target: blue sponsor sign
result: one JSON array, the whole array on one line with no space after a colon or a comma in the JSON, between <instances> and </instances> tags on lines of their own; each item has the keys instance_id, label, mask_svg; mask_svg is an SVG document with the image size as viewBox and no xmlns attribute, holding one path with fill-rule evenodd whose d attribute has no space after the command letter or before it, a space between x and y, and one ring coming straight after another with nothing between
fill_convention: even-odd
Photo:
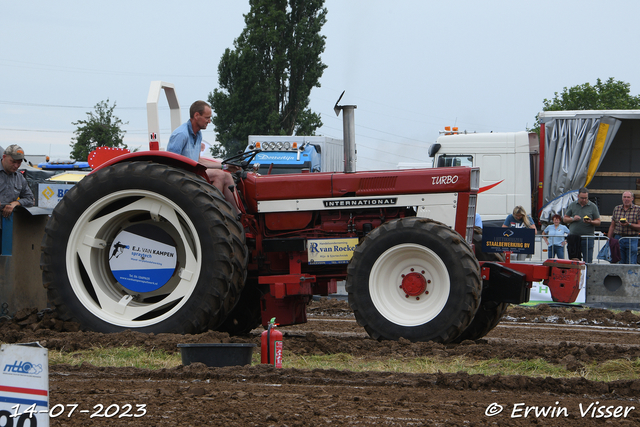
<instances>
[{"instance_id":1,"label":"blue sponsor sign","mask_svg":"<svg viewBox=\"0 0 640 427\"><path fill-rule=\"evenodd\" d=\"M175 246L138 234L135 229L131 228L118 234L111 245L109 263L113 275L120 284L131 291L144 293L154 291L165 285L173 275L177 264L177 252ZM156 232L160 232L159 228Z\"/></svg>"},{"instance_id":2,"label":"blue sponsor sign","mask_svg":"<svg viewBox=\"0 0 640 427\"><path fill-rule=\"evenodd\" d=\"M535 250L535 230L528 228L483 227L482 252L491 253L511 252L517 254L533 254Z\"/></svg>"}]
</instances>

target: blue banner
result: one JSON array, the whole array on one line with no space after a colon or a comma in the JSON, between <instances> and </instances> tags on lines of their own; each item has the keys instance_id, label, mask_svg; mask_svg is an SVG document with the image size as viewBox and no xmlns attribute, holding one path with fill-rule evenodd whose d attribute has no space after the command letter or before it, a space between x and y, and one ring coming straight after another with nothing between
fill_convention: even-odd
<instances>
[{"instance_id":1,"label":"blue banner","mask_svg":"<svg viewBox=\"0 0 640 427\"><path fill-rule=\"evenodd\" d=\"M499 253L509 251L516 254L533 254L535 250L535 231L530 228L515 228L493 227L483 227L482 252L491 253Z\"/></svg>"}]
</instances>

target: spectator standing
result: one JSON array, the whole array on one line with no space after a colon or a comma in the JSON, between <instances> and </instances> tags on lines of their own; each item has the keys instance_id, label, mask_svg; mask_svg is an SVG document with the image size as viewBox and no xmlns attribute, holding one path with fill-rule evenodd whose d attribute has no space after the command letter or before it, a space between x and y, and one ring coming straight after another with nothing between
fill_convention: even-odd
<instances>
[{"instance_id":1,"label":"spectator standing","mask_svg":"<svg viewBox=\"0 0 640 427\"><path fill-rule=\"evenodd\" d=\"M559 214L555 214L552 218L553 224L548 225L543 232L543 238L548 246L548 258L550 259L556 257L560 259L564 259L564 247L566 243L565 237L571 232L569 230L565 225L561 224L561 218Z\"/></svg>"},{"instance_id":2,"label":"spectator standing","mask_svg":"<svg viewBox=\"0 0 640 427\"><path fill-rule=\"evenodd\" d=\"M527 216L526 210L521 206L516 206L511 214L507 216L502 226L504 228L529 228L534 230L534 233L537 233L537 229L533 220L528 214ZM526 254L515 254L515 260L525 260L528 255Z\"/></svg>"},{"instance_id":3,"label":"spectator standing","mask_svg":"<svg viewBox=\"0 0 640 427\"><path fill-rule=\"evenodd\" d=\"M618 238L621 258L621 263L632 264L637 264L638 234L640 230L640 207L633 203L634 199L633 194L629 191L625 191L622 196L622 204L615 207L613 211L611 223L608 232L609 239Z\"/></svg>"},{"instance_id":4,"label":"spectator standing","mask_svg":"<svg viewBox=\"0 0 640 427\"><path fill-rule=\"evenodd\" d=\"M563 218L564 223L568 224L570 232L570 237L575 236L580 238L580 246L583 260L587 263L592 263L593 257L594 238L592 237L595 233L595 227L600 225L601 221L599 211L597 207L593 202L589 201L589 194L587 188L580 188L578 192L578 200L571 203L567 209ZM577 258L577 256L572 256L570 250L570 258Z\"/></svg>"},{"instance_id":5,"label":"spectator standing","mask_svg":"<svg viewBox=\"0 0 640 427\"><path fill-rule=\"evenodd\" d=\"M8 218L16 207L20 205L25 207L29 207L33 206L35 200L32 192L24 176L17 171L24 159L24 150L19 146L14 144L7 147L2 156L2 167L0 171L0 203L2 206L2 216Z\"/></svg>"},{"instance_id":6,"label":"spectator standing","mask_svg":"<svg viewBox=\"0 0 640 427\"><path fill-rule=\"evenodd\" d=\"M481 217L479 213L476 213L475 216L474 226L476 227L483 228L483 225Z\"/></svg>"}]
</instances>

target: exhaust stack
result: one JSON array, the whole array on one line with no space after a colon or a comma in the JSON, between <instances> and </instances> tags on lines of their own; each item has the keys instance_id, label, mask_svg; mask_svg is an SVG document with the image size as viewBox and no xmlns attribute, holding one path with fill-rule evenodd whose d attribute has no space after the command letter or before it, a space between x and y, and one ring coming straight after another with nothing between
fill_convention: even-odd
<instances>
[{"instance_id":1,"label":"exhaust stack","mask_svg":"<svg viewBox=\"0 0 640 427\"><path fill-rule=\"evenodd\" d=\"M344 173L351 173L356 172L356 155L357 153L355 141L355 129L354 110L358 107L354 105L339 106L338 104L344 94L344 90L335 105L334 110L338 117L342 109L343 113L343 133L344 155Z\"/></svg>"}]
</instances>

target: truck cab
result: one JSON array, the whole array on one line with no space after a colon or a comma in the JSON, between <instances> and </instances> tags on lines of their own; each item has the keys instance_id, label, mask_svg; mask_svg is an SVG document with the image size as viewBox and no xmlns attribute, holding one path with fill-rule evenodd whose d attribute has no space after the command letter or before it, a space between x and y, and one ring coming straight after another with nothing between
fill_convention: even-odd
<instances>
[{"instance_id":1,"label":"truck cab","mask_svg":"<svg viewBox=\"0 0 640 427\"><path fill-rule=\"evenodd\" d=\"M478 193L477 212L481 215L484 226L500 226L517 205L523 206L528 213L532 214L532 183L538 182L532 175L538 169L534 166L537 161L538 149L537 135L523 132L489 133L469 133L447 132L439 137L429 148L429 154L433 159L433 167L445 167L464 166L480 168L480 189Z\"/></svg>"}]
</instances>

